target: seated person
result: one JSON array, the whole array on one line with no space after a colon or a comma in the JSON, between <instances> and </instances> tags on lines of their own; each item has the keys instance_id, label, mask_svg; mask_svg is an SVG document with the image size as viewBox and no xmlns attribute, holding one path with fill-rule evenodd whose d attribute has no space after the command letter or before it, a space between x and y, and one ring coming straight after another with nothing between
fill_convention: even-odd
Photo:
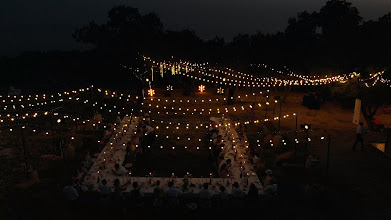
<instances>
[{"instance_id":1,"label":"seated person","mask_svg":"<svg viewBox=\"0 0 391 220\"><path fill-rule=\"evenodd\" d=\"M204 183L203 186L203 188L199 193L200 204L199 204L201 208L210 208L211 206L211 199L213 195L212 194L209 190L208 187L208 183Z\"/></svg>"},{"instance_id":2,"label":"seated person","mask_svg":"<svg viewBox=\"0 0 391 220\"><path fill-rule=\"evenodd\" d=\"M211 131L216 130L216 122L212 121L208 129L208 132L213 132Z\"/></svg>"},{"instance_id":3,"label":"seated person","mask_svg":"<svg viewBox=\"0 0 391 220\"><path fill-rule=\"evenodd\" d=\"M204 183L203 185L203 189L199 192L199 198L202 199L206 199L208 200L212 198L212 194L209 190L209 188L208 190L209 185L208 183Z\"/></svg>"},{"instance_id":4,"label":"seated person","mask_svg":"<svg viewBox=\"0 0 391 220\"><path fill-rule=\"evenodd\" d=\"M224 147L225 145L223 142L222 137L223 136L219 135L215 138L217 139L212 140L214 141L212 142L214 147Z\"/></svg>"},{"instance_id":5,"label":"seated person","mask_svg":"<svg viewBox=\"0 0 391 220\"><path fill-rule=\"evenodd\" d=\"M266 175L265 175L263 179L264 179L263 185L267 187L268 186L271 184L272 180L274 180L274 177L272 171L269 169L268 168L265 172Z\"/></svg>"},{"instance_id":6,"label":"seated person","mask_svg":"<svg viewBox=\"0 0 391 220\"><path fill-rule=\"evenodd\" d=\"M228 170L231 166L231 159L230 159L225 160L224 158L224 160L220 162L219 166L219 170L221 170L221 168L225 163L226 165Z\"/></svg>"},{"instance_id":7,"label":"seated person","mask_svg":"<svg viewBox=\"0 0 391 220\"><path fill-rule=\"evenodd\" d=\"M275 180L273 178L269 183L269 184L266 188L264 192L265 194L265 195L269 196L273 196L277 195L277 185Z\"/></svg>"},{"instance_id":8,"label":"seated person","mask_svg":"<svg viewBox=\"0 0 391 220\"><path fill-rule=\"evenodd\" d=\"M133 163L134 157L134 151L136 150L135 148L133 152L131 149L130 141L129 143L128 141L128 146L127 146L125 155L125 159L123 164L129 163Z\"/></svg>"},{"instance_id":9,"label":"seated person","mask_svg":"<svg viewBox=\"0 0 391 220\"><path fill-rule=\"evenodd\" d=\"M132 203L137 207L141 207L143 204L143 199L144 195L140 189L138 183L139 182L133 182L133 189L130 193L130 197L131 203Z\"/></svg>"},{"instance_id":10,"label":"seated person","mask_svg":"<svg viewBox=\"0 0 391 220\"><path fill-rule=\"evenodd\" d=\"M165 194L167 198L177 198L181 196L182 195L182 191L178 190L180 189L175 188L172 181L168 182L168 187L169 187Z\"/></svg>"},{"instance_id":11,"label":"seated person","mask_svg":"<svg viewBox=\"0 0 391 220\"><path fill-rule=\"evenodd\" d=\"M250 160L251 160L253 165L255 166L257 164L259 164L257 163L261 160L252 150L250 153Z\"/></svg>"},{"instance_id":12,"label":"seated person","mask_svg":"<svg viewBox=\"0 0 391 220\"><path fill-rule=\"evenodd\" d=\"M131 146L134 146L134 149L136 145L139 146L140 144L140 136L137 134L136 134L132 136L130 143Z\"/></svg>"},{"instance_id":13,"label":"seated person","mask_svg":"<svg viewBox=\"0 0 391 220\"><path fill-rule=\"evenodd\" d=\"M87 190L85 191L81 191L79 197L81 203L88 203L92 202L93 203L97 201L100 197L99 192L95 188L94 184L89 184Z\"/></svg>"},{"instance_id":14,"label":"seated person","mask_svg":"<svg viewBox=\"0 0 391 220\"><path fill-rule=\"evenodd\" d=\"M234 188L232 192L232 194L233 198L240 199L244 199L245 195L245 193L239 186L238 182L236 182L233 184Z\"/></svg>"},{"instance_id":15,"label":"seated person","mask_svg":"<svg viewBox=\"0 0 391 220\"><path fill-rule=\"evenodd\" d=\"M156 183L156 185L154 189L154 198L157 199L163 199L164 195L164 191L162 187L160 185L161 181L160 183L160 180L157 180Z\"/></svg>"},{"instance_id":16,"label":"seated person","mask_svg":"<svg viewBox=\"0 0 391 220\"><path fill-rule=\"evenodd\" d=\"M123 184L125 185L120 185L120 183L119 179L115 179L113 184L114 188L113 193L110 195L112 195L112 199L117 202L121 200L122 200L122 196L123 196L122 194L125 189L126 191L127 185L129 183Z\"/></svg>"},{"instance_id":17,"label":"seated person","mask_svg":"<svg viewBox=\"0 0 391 220\"><path fill-rule=\"evenodd\" d=\"M140 116L138 119L138 127L143 127L145 123L144 124L144 120L143 116Z\"/></svg>"},{"instance_id":18,"label":"seated person","mask_svg":"<svg viewBox=\"0 0 391 220\"><path fill-rule=\"evenodd\" d=\"M219 132L220 131L216 130L211 134L211 138L212 140L216 139L219 134Z\"/></svg>"},{"instance_id":19,"label":"seated person","mask_svg":"<svg viewBox=\"0 0 391 220\"><path fill-rule=\"evenodd\" d=\"M250 188L248 192L247 199L248 203L249 203L248 205L255 207L256 203L258 202L258 198L259 194L258 195L258 190L253 182L252 184L251 182L250 187Z\"/></svg>"},{"instance_id":20,"label":"seated person","mask_svg":"<svg viewBox=\"0 0 391 220\"><path fill-rule=\"evenodd\" d=\"M146 125L145 128L145 132L147 136L152 133L154 132L154 128L149 125Z\"/></svg>"},{"instance_id":21,"label":"seated person","mask_svg":"<svg viewBox=\"0 0 391 220\"><path fill-rule=\"evenodd\" d=\"M214 149L212 149L212 152L214 157L217 163L218 161L219 163L218 158L220 155L223 149L221 147L217 147Z\"/></svg>"},{"instance_id":22,"label":"seated person","mask_svg":"<svg viewBox=\"0 0 391 220\"><path fill-rule=\"evenodd\" d=\"M104 132L104 137L108 137L110 134L109 130L106 129Z\"/></svg>"},{"instance_id":23,"label":"seated person","mask_svg":"<svg viewBox=\"0 0 391 220\"><path fill-rule=\"evenodd\" d=\"M163 205L164 191L162 187L160 185L160 180L157 180L156 183L156 187L154 189L153 198L154 196L153 205L155 207L161 207Z\"/></svg>"},{"instance_id":24,"label":"seated person","mask_svg":"<svg viewBox=\"0 0 391 220\"><path fill-rule=\"evenodd\" d=\"M217 164L218 166L221 162L222 161L224 160L224 152L220 152L220 153L217 159Z\"/></svg>"},{"instance_id":25,"label":"seated person","mask_svg":"<svg viewBox=\"0 0 391 220\"><path fill-rule=\"evenodd\" d=\"M115 175L120 176L126 175L128 172L125 167L118 165L120 164L115 164L114 169L112 171Z\"/></svg>"},{"instance_id":26,"label":"seated person","mask_svg":"<svg viewBox=\"0 0 391 220\"><path fill-rule=\"evenodd\" d=\"M145 132L145 139L144 146L148 146L152 145L152 144L155 139L155 135L154 128L152 126L148 125L146 125L144 130Z\"/></svg>"},{"instance_id":27,"label":"seated person","mask_svg":"<svg viewBox=\"0 0 391 220\"><path fill-rule=\"evenodd\" d=\"M110 196L112 192L111 188L107 186L107 180L105 179L103 179L100 186L99 187L100 196L102 197L106 197Z\"/></svg>"},{"instance_id":28,"label":"seated person","mask_svg":"<svg viewBox=\"0 0 391 220\"><path fill-rule=\"evenodd\" d=\"M151 121L150 117L148 113L147 113L144 115L145 119L145 124L149 125L150 121Z\"/></svg>"},{"instance_id":29,"label":"seated person","mask_svg":"<svg viewBox=\"0 0 391 220\"><path fill-rule=\"evenodd\" d=\"M222 140L222 136L220 135L218 135L216 139L212 142L212 148L213 154L215 157L216 160L218 156L222 150L222 147L226 146L225 145Z\"/></svg>"},{"instance_id":30,"label":"seated person","mask_svg":"<svg viewBox=\"0 0 391 220\"><path fill-rule=\"evenodd\" d=\"M138 128L135 136L137 136L140 142L140 138L141 139L144 137L145 133L143 129L142 128L141 126L140 128Z\"/></svg>"},{"instance_id":31,"label":"seated person","mask_svg":"<svg viewBox=\"0 0 391 220\"><path fill-rule=\"evenodd\" d=\"M229 177L229 173L226 162L225 164L222 165L219 173L220 177L221 178L225 178Z\"/></svg>"},{"instance_id":32,"label":"seated person","mask_svg":"<svg viewBox=\"0 0 391 220\"><path fill-rule=\"evenodd\" d=\"M220 195L219 193L220 199L227 200L229 199L229 196L227 192L225 187L224 186L220 186Z\"/></svg>"},{"instance_id":33,"label":"seated person","mask_svg":"<svg viewBox=\"0 0 391 220\"><path fill-rule=\"evenodd\" d=\"M64 187L63 192L65 196L66 200L71 201L76 201L79 196L78 192L75 187L74 185L69 185Z\"/></svg>"},{"instance_id":34,"label":"seated person","mask_svg":"<svg viewBox=\"0 0 391 220\"><path fill-rule=\"evenodd\" d=\"M207 134L209 138L213 138L211 137L215 134L218 134L219 131L217 127L216 129L216 124L217 123L213 122L212 123L208 129L208 133Z\"/></svg>"}]
</instances>

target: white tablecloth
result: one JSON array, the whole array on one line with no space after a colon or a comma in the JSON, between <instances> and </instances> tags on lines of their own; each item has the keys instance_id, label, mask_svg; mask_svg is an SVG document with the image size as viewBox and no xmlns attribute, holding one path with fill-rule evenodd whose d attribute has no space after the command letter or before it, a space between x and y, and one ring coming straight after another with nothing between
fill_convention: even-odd
<instances>
[{"instance_id":1,"label":"white tablecloth","mask_svg":"<svg viewBox=\"0 0 391 220\"><path fill-rule=\"evenodd\" d=\"M112 172L116 163L122 165L125 159L126 149L128 141L130 141L132 136L136 133L136 126L138 122L136 116L131 122L129 117L124 117L120 124L116 126L115 131L106 145L103 149L85 177L83 185L87 186L92 184L98 187L97 179L99 175L100 180L107 179L109 182L117 177ZM105 164L106 169L103 169L104 165ZM101 167L102 169L98 169Z\"/></svg>"},{"instance_id":2,"label":"white tablecloth","mask_svg":"<svg viewBox=\"0 0 391 220\"><path fill-rule=\"evenodd\" d=\"M254 184L260 188L261 186L259 179L257 175L254 171L254 167L249 160L246 151L248 144L241 140L240 139L235 129L234 123L230 119L222 118L218 118L210 117L211 121L214 121L218 125L222 125L219 128L219 134L222 135L224 144L225 144L224 149L225 154L224 155L224 159L231 159L232 163L230 170L231 174L236 182L241 182L246 181L245 178L240 178L240 175L242 172L245 177L244 173L248 174L249 182ZM234 157L235 153L235 149L237 152L237 158ZM242 166L245 169L241 169ZM239 163L242 162L242 165Z\"/></svg>"},{"instance_id":3,"label":"white tablecloth","mask_svg":"<svg viewBox=\"0 0 391 220\"><path fill-rule=\"evenodd\" d=\"M117 127L111 138L94 163L87 174L84 178L83 185L85 189L90 185L94 185L95 189L99 189L102 179L107 179L107 186L112 187L115 179L119 179L122 185L128 183L125 192L130 192L132 189L131 183L137 181L142 191L147 194L152 193L157 180L161 181L161 186L166 190L168 182L174 180L174 186L182 190L183 188L183 178L146 177L135 177L128 174L123 176L118 176L112 173L115 163L122 165L125 159L126 147L126 143L129 141L136 130L137 118L130 121L130 117L125 117ZM230 120L215 119L217 124L223 124L224 126L220 127L220 133L224 138L225 146L226 150L225 159L232 159L232 169L231 171L233 175L229 178L189 178L189 183L188 190L184 193L196 194L202 190L202 184L212 182L209 188L213 194L218 194L221 185L226 187L228 195L232 193L232 184L237 181L241 187L246 193L250 184L254 183L262 194L262 186L257 176L253 170L253 166L248 162L246 157L242 159L235 160L234 156L233 140L235 140L235 148L239 155L245 155L245 145L240 142L238 135L233 127L229 127ZM239 165L239 161L247 161L243 165L245 172L249 173L249 178L240 178L241 171ZM103 167L105 158L106 169L99 169L99 167ZM222 128L227 124L227 129ZM231 142L229 136L233 138Z\"/></svg>"}]
</instances>

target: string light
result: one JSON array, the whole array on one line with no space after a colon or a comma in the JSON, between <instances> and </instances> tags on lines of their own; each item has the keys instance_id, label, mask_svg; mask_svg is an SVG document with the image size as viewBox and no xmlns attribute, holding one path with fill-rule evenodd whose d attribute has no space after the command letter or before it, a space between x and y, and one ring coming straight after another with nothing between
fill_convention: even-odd
<instances>
[{"instance_id":1,"label":"string light","mask_svg":"<svg viewBox=\"0 0 391 220\"><path fill-rule=\"evenodd\" d=\"M149 89L148 92L149 96L153 96L155 94L155 90L151 89Z\"/></svg>"},{"instance_id":2,"label":"string light","mask_svg":"<svg viewBox=\"0 0 391 220\"><path fill-rule=\"evenodd\" d=\"M201 85L198 87L200 92L204 92L205 90L205 86L203 85Z\"/></svg>"}]
</instances>

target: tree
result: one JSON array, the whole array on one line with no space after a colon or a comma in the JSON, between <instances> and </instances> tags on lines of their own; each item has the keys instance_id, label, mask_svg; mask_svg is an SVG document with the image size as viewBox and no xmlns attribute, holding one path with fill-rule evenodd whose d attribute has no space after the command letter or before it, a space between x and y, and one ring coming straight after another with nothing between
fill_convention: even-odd
<instances>
[{"instance_id":1,"label":"tree","mask_svg":"<svg viewBox=\"0 0 391 220\"><path fill-rule=\"evenodd\" d=\"M329 0L320 10L318 17L318 23L322 28L323 35L327 38L331 40L335 40L336 38L340 38L344 36L350 36L356 33L361 22L362 18L359 14L358 9L351 5L353 4L344 0Z\"/></svg>"},{"instance_id":2,"label":"tree","mask_svg":"<svg viewBox=\"0 0 391 220\"><path fill-rule=\"evenodd\" d=\"M287 39L294 42L291 43L298 43L302 46L304 44L308 43L308 41L313 42L316 38L316 29L317 25L316 20L317 13L315 11L311 14L306 11L305 11L298 13L298 14L297 18L293 17L289 18L288 21L288 25L286 29L285 28L285 32Z\"/></svg>"},{"instance_id":3,"label":"tree","mask_svg":"<svg viewBox=\"0 0 391 220\"><path fill-rule=\"evenodd\" d=\"M374 130L373 125L371 122L377 111L380 106L387 102L391 101L391 88L387 85L380 82L374 86L370 84L374 83L369 80L370 75L366 72L363 71L357 81L359 92L358 96L361 100L361 110L364 117L370 130ZM389 68L385 73L385 77L387 77L391 74Z\"/></svg>"},{"instance_id":4,"label":"tree","mask_svg":"<svg viewBox=\"0 0 391 220\"><path fill-rule=\"evenodd\" d=\"M158 17L155 13L151 13L144 15L140 14L137 8L122 5L113 7L108 13L108 20L106 24L99 25L92 21L86 26L76 29L72 37L77 41L86 44L93 44L97 50L122 56L130 53L135 54L138 52L142 52L156 46L156 41L158 43L163 33L163 25Z\"/></svg>"}]
</instances>

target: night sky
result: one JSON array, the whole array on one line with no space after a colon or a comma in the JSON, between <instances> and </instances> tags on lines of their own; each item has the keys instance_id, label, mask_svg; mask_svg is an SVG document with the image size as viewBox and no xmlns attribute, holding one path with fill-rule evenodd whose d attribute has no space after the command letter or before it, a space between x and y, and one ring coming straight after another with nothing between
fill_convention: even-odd
<instances>
[{"instance_id":1,"label":"night sky","mask_svg":"<svg viewBox=\"0 0 391 220\"><path fill-rule=\"evenodd\" d=\"M74 41L71 36L73 29L94 20L99 23L105 22L108 10L115 4L127 4L139 8L142 13L154 11L158 14L166 28L177 30L187 28L194 30L200 36L205 39L210 39L217 35L222 36L229 40L237 33L247 33L251 34L257 31L268 32L276 32L285 28L289 17L295 16L299 12L304 10L311 11L318 10L325 4L326 0L215 0L141 0L124 1L103 0L2 0L0 4L0 55L13 56L24 50L52 50L56 49L65 50L80 48ZM375 19L391 11L391 0L351 0L361 13L365 20Z\"/></svg>"}]
</instances>

